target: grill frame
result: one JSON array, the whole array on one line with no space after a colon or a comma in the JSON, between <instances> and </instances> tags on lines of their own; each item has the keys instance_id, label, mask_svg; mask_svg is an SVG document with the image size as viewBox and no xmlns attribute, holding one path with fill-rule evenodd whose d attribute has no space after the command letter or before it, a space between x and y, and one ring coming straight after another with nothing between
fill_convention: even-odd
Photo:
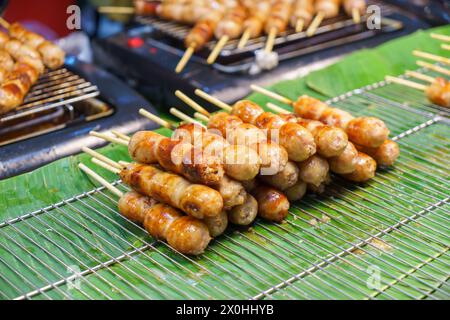
<instances>
[{"instance_id":1,"label":"grill frame","mask_svg":"<svg viewBox=\"0 0 450 320\"><path fill-rule=\"evenodd\" d=\"M244 297L241 289L222 280L224 275L243 282L246 286L245 297L251 299L296 298L355 298L348 290L358 293L365 299L406 297L435 299L433 293L448 295L450 260L448 254L449 228L441 223L450 220L448 202L448 181L436 174L446 172L442 162L426 158L422 154L432 150L438 144L430 142L424 149L405 140L441 125L449 127L449 111L436 106L423 104L423 98L402 103L400 95L393 101L380 94L395 92L397 86L382 81L329 100L328 103L353 109L362 101L384 105L410 113L413 125L406 127L409 121L392 114L391 122L400 121L403 125L396 127L394 140L399 143L405 160L419 159L429 164L421 177L415 175L413 162L401 161L396 168L379 173L374 179L375 187L350 184L340 179L322 196L308 198L305 205L295 203L291 212L292 218L280 226L257 220L253 230L245 231L235 228L216 241L201 258L188 257L175 251L163 242L155 241L145 236L145 230L122 217L114 206L117 199L101 187L1 223L0 230L6 238L36 258L36 248L50 256L54 255L49 247L40 246L19 228L22 223L49 241L53 240L36 227L41 224L56 232L53 222L66 228L57 216L65 216L81 228L86 226L94 237L80 239L96 247L105 241L108 259L93 266L88 266L78 275L61 278L57 281L49 281L45 286L35 287L13 298L19 299L48 298L60 297L74 299L65 288L77 278L100 294L100 298L150 298L142 285L156 291L153 297L168 298L229 298ZM370 275L366 269L372 266L371 259L389 269L382 272L381 287L368 292L361 285ZM136 275L141 282L140 286L126 281L129 291L120 290L122 282L111 282L109 275L123 280L123 273L116 270L118 266ZM388 199L389 190L405 201L413 198L409 192L413 191L416 198L411 208L402 203L401 207L409 214L397 213L392 205L399 199ZM159 282L168 287L156 287L149 278L139 275L142 269L156 279L172 276L169 280L180 281L186 285L182 287L168 281ZM21 235L21 241L27 238L38 246L32 251L6 234L6 227ZM283 278L293 267L294 256L311 266ZM233 274L233 270L224 269L221 263L234 266L235 270L250 271L251 282L242 274ZM109 253L121 236L120 244L128 246L128 250L117 249L118 256ZM100 286L94 286L99 278L114 290L105 292ZM75 298L98 298L87 290ZM0 273L0 278L14 289L15 283ZM308 228L314 218L320 224L320 228ZM54 270L38 257L35 262L49 269ZM342 263L347 267L342 275L332 268L340 268ZM217 292L217 296L211 296L205 286L210 286ZM376 211L381 201L385 201L383 213ZM70 268L55 255L59 267ZM326 216L332 219L332 224L319 222ZM119 236L107 227L112 226L121 232ZM32 272L41 277L38 271L23 263ZM133 240L141 242L137 245L123 234L131 235ZM14 272L26 282L27 278L11 268ZM324 251L324 255L316 254L315 247ZM405 264L407 271L398 267L396 263ZM427 252L424 247L438 252L434 255ZM67 234L60 235L76 245ZM114 185L126 190L119 180ZM436 156L445 156L442 151L436 150ZM96 229L87 227L88 221L94 224ZM337 285L336 281L347 284L344 288ZM4 256L0 255L0 263L5 265ZM413 93L410 89L404 89L403 94ZM191 279L199 279L205 282L195 283ZM5 245L0 241L0 248L5 251ZM297 251L285 247L292 244ZM0 289L0 296L5 296L4 289ZM60 243L55 246L67 251ZM356 235L350 234L347 224ZM389 254L389 250L396 250L396 254ZM440 279L433 272L444 275ZM82 211L77 205L84 207L87 211ZM105 238L104 233L109 234L112 238ZM212 278L202 278L204 273ZM282 256L283 251L291 257ZM168 268L164 262L173 264ZM429 200L422 205L422 199ZM168 273L161 275L161 269ZM67 224L67 232L72 232ZM144 263L150 262L153 268ZM221 274L212 272L221 270ZM381 215L381 220L375 214Z\"/></svg>"}]
</instances>

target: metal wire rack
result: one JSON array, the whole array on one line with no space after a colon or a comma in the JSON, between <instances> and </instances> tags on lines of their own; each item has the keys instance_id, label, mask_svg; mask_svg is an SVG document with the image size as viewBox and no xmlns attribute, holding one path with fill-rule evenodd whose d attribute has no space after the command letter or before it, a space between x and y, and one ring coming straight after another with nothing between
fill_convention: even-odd
<instances>
[{"instance_id":1,"label":"metal wire rack","mask_svg":"<svg viewBox=\"0 0 450 320\"><path fill-rule=\"evenodd\" d=\"M64 68L45 73L32 88L25 98L23 104L10 113L0 116L0 124L23 117L28 116L86 99L98 96L99 92L97 87L79 76Z\"/></svg>"},{"instance_id":2,"label":"metal wire rack","mask_svg":"<svg viewBox=\"0 0 450 320\"><path fill-rule=\"evenodd\" d=\"M4 299L241 299L439 299L450 297L449 216L449 187L450 133L448 111L429 104L421 92L382 82L346 94L328 101L337 107L348 110L357 115L372 115L384 119L401 148L400 158L393 169L381 169L373 180L363 185L351 183L337 177L323 195L310 195L292 206L289 217L284 224L273 224L258 220L249 230L233 229L212 242L205 253L198 257L189 257L175 251L163 242L155 241L140 227L123 218L117 211L117 197L102 188L95 189L0 224L0 265L0 297ZM126 190L118 180L115 185Z\"/></svg>"}]
</instances>

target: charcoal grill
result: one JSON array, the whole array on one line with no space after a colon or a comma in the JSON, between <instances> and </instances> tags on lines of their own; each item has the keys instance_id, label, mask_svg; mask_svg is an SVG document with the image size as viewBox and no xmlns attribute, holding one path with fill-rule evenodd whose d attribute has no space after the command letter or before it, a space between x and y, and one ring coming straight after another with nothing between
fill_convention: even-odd
<instances>
[{"instance_id":1,"label":"charcoal grill","mask_svg":"<svg viewBox=\"0 0 450 320\"><path fill-rule=\"evenodd\" d=\"M0 263L3 271L0 275L0 298L14 299L260 299L448 299L450 295L449 277L450 263L449 249L450 239L449 174L448 170L450 143L449 111L430 104L420 92L393 84L379 82L332 99L327 102L358 115L374 115L385 121L402 151L394 168L380 170L373 180L361 186L336 178L322 196L311 195L291 206L289 219L283 224L273 224L258 220L249 230L234 228L212 242L204 254L198 257L189 257L175 251L166 244L149 237L143 229L122 217L117 210L117 198L102 186L32 212L22 213L0 224ZM113 183L123 191L127 189L119 180Z\"/></svg>"}]
</instances>

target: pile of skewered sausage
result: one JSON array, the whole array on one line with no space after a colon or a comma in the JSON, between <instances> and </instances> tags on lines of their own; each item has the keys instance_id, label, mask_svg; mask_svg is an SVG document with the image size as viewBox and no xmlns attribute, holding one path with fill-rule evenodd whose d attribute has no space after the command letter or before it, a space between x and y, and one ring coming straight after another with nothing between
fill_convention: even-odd
<instances>
[{"instance_id":1,"label":"pile of skewered sausage","mask_svg":"<svg viewBox=\"0 0 450 320\"><path fill-rule=\"evenodd\" d=\"M136 132L132 137L116 137L114 141L127 145L130 156L134 162L129 164L121 163L122 167L116 173L133 191L124 195L119 202L119 210L124 216L141 223L152 236L167 241L174 249L186 254L199 254L203 252L212 237L217 237L225 231L229 223L244 226L250 225L257 216L268 221L280 223L287 217L291 201L299 201L307 192L322 193L334 174L354 182L365 182L374 177L377 166L391 166L399 155L398 145L388 139L389 130L381 120L373 117L354 117L345 111L333 108L313 98L301 97L295 103L295 112L291 114L278 114L266 111L255 103L245 100L236 103L226 112L219 112L210 115L206 127L197 122L183 123L174 129L171 138L149 131ZM92 134L104 137L97 133Z\"/></svg>"},{"instance_id":2,"label":"pile of skewered sausage","mask_svg":"<svg viewBox=\"0 0 450 320\"><path fill-rule=\"evenodd\" d=\"M41 36L28 30L18 23L14 23L9 26L8 33L0 32L0 114L6 113L21 105L31 86L35 83L46 68L53 69L60 67L64 63L65 53L57 46L51 42L46 40Z\"/></svg>"}]
</instances>

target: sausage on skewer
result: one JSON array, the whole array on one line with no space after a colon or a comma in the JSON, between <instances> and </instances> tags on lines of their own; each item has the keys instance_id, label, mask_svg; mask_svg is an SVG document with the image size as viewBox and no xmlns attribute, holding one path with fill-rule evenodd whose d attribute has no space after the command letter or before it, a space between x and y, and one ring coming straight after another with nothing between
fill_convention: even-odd
<instances>
[{"instance_id":1,"label":"sausage on skewer","mask_svg":"<svg viewBox=\"0 0 450 320\"><path fill-rule=\"evenodd\" d=\"M291 26L295 29L295 32L301 32L304 27L308 27L313 19L315 11L314 4L314 0L296 0L295 2L293 11L290 22Z\"/></svg>"}]
</instances>

